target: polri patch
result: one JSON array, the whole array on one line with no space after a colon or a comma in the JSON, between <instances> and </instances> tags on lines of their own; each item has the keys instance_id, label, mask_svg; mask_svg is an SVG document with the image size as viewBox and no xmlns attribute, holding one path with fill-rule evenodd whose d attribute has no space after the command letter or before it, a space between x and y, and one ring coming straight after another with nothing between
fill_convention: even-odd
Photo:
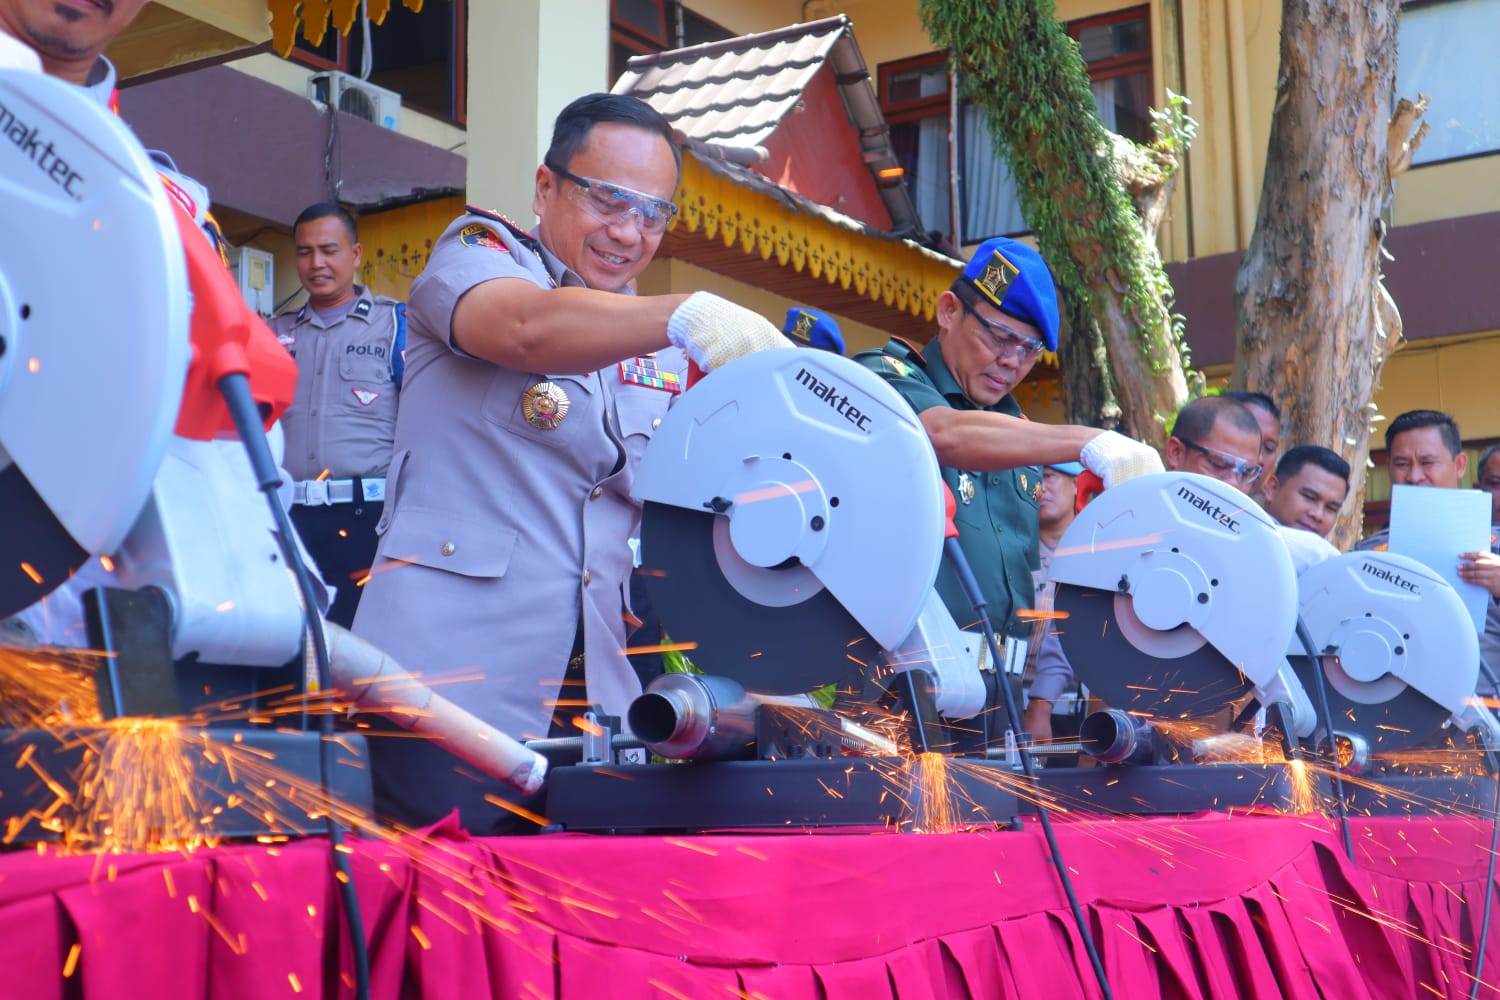
<instances>
[{"instance_id":1,"label":"polri patch","mask_svg":"<svg viewBox=\"0 0 1500 1000\"><path fill-rule=\"evenodd\" d=\"M681 379L677 372L659 369L654 356L645 356L619 362L620 378L623 384L639 385L675 394L682 392Z\"/></svg>"},{"instance_id":2,"label":"polri patch","mask_svg":"<svg viewBox=\"0 0 1500 1000\"><path fill-rule=\"evenodd\" d=\"M492 229L481 224L475 223L466 226L459 232L459 240L461 244L471 247L482 247L505 252L509 251Z\"/></svg>"},{"instance_id":3,"label":"polri patch","mask_svg":"<svg viewBox=\"0 0 1500 1000\"><path fill-rule=\"evenodd\" d=\"M352 393L361 404L365 406L369 406L381 396L380 392L355 387L351 389Z\"/></svg>"}]
</instances>

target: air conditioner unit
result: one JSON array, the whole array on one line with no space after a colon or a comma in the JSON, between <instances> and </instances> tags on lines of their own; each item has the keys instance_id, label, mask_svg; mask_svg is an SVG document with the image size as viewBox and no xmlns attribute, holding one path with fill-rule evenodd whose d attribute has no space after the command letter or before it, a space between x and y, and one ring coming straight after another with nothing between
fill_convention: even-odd
<instances>
[{"instance_id":1,"label":"air conditioner unit","mask_svg":"<svg viewBox=\"0 0 1500 1000\"><path fill-rule=\"evenodd\" d=\"M275 307L274 288L274 254L251 247L240 247L230 253L231 270L236 279L243 299L248 307L263 317L270 317Z\"/></svg>"},{"instance_id":2,"label":"air conditioner unit","mask_svg":"<svg viewBox=\"0 0 1500 1000\"><path fill-rule=\"evenodd\" d=\"M362 119L393 130L399 129L401 98L399 94L340 71L326 71L311 74L308 79L308 97Z\"/></svg>"}]
</instances>

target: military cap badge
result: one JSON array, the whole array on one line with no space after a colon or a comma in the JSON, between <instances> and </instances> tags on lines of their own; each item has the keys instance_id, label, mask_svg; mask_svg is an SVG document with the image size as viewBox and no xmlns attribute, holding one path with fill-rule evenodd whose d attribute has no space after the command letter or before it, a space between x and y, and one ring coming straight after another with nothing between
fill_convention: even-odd
<instances>
[{"instance_id":1,"label":"military cap badge","mask_svg":"<svg viewBox=\"0 0 1500 1000\"><path fill-rule=\"evenodd\" d=\"M1001 304L1010 285L1020 273L1018 268L1014 265L997 249L992 252L990 260L986 263L974 283L997 307Z\"/></svg>"}]
</instances>

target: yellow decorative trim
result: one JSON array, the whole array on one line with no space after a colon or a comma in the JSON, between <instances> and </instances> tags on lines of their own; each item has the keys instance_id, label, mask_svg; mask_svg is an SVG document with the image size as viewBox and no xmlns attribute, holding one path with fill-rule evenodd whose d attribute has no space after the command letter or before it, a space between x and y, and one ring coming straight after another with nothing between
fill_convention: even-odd
<instances>
[{"instance_id":1,"label":"yellow decorative trim","mask_svg":"<svg viewBox=\"0 0 1500 1000\"><path fill-rule=\"evenodd\" d=\"M722 242L724 246L776 262L911 315L934 319L937 300L961 269L960 263L904 243L866 235L800 211L714 173L691 157L684 157L682 181L676 199L680 212L672 225Z\"/></svg>"},{"instance_id":2,"label":"yellow decorative trim","mask_svg":"<svg viewBox=\"0 0 1500 1000\"><path fill-rule=\"evenodd\" d=\"M357 18L359 0L267 0L274 49L283 58L288 57L294 47L299 28L303 37L313 46L320 46L330 25L343 36L348 34ZM367 10L371 21L377 25L382 24L391 6L391 0L368 0ZM415 13L421 13L424 0L402 0L402 5Z\"/></svg>"}]
</instances>

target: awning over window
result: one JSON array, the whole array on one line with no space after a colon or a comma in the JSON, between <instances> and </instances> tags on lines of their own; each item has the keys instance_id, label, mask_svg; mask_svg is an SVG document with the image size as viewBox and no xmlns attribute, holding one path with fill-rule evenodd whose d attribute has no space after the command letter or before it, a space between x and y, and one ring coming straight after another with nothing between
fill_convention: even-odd
<instances>
[{"instance_id":1,"label":"awning over window","mask_svg":"<svg viewBox=\"0 0 1500 1000\"><path fill-rule=\"evenodd\" d=\"M330 26L340 34L347 35L352 28L359 14L360 0L266 0L270 14L274 50L284 58L290 54L299 32L313 46L321 45L325 34ZM392 4L392 0L367 0L368 17L375 24L382 24ZM421 12L424 0L401 0L403 6L414 12Z\"/></svg>"},{"instance_id":2,"label":"awning over window","mask_svg":"<svg viewBox=\"0 0 1500 1000\"><path fill-rule=\"evenodd\" d=\"M661 255L676 257L814 307L827 309L909 339L925 341L931 336L937 298L959 272L959 261L874 229L799 196L738 165L705 159L687 150L677 200L682 211L662 246Z\"/></svg>"}]
</instances>

